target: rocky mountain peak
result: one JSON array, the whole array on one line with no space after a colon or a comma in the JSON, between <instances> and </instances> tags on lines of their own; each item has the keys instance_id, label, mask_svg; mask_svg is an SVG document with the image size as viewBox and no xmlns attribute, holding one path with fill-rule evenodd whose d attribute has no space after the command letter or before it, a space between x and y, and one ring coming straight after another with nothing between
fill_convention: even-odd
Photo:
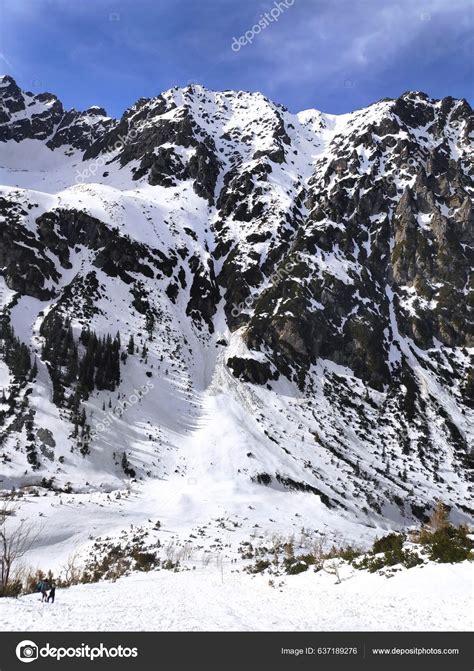
<instances>
[{"instance_id":1,"label":"rocky mountain peak","mask_svg":"<svg viewBox=\"0 0 474 671\"><path fill-rule=\"evenodd\" d=\"M41 140L51 149L85 149L93 140L101 135L108 126L112 125L114 121L106 116L105 110L95 106L84 112L79 112L73 109L66 111L58 98L54 95L46 92L35 94L28 92L22 91L11 77L5 75L0 81L0 141L14 140L20 142L27 140Z\"/></svg>"},{"instance_id":2,"label":"rocky mountain peak","mask_svg":"<svg viewBox=\"0 0 474 671\"><path fill-rule=\"evenodd\" d=\"M57 487L115 485L125 478L180 477L203 470L211 490L224 480L243 486L298 490L351 517L420 518L435 493L462 515L468 515L470 404L474 383L469 350L474 344L470 307L473 215L472 110L465 100L435 100L420 92L409 92L342 116L308 110L295 114L258 93L208 90L198 85L169 89L155 98L141 98L116 121L99 108L65 111L55 96L22 92L10 77L0 81L0 144L5 182L0 191L0 264L2 280L0 371L5 400L0 403L0 453L10 485L48 476ZM30 141L35 140L35 162L25 159ZM45 431L51 432L55 445L44 442ZM201 445L212 445L200 463Z\"/></svg>"}]
</instances>

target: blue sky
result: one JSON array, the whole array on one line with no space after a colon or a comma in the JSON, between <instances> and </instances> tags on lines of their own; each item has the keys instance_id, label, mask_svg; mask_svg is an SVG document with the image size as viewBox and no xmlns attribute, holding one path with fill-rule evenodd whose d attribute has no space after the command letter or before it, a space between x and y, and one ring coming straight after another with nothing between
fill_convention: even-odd
<instances>
[{"instance_id":1,"label":"blue sky","mask_svg":"<svg viewBox=\"0 0 474 671\"><path fill-rule=\"evenodd\" d=\"M170 87L195 82L216 89L258 90L294 111L314 107L327 112L340 113L358 108L385 97L393 97L409 89L423 90L434 97L465 97L473 104L473 1L463 0L286 0L289 6L276 9L274 1L241 0L0 0L0 72L12 74L22 88L37 92L47 90L59 96L66 107L86 108L95 103L103 106L115 117L140 97L151 97ZM247 33L247 43L237 50L235 39ZM261 20L260 32L251 28Z\"/></svg>"}]
</instances>

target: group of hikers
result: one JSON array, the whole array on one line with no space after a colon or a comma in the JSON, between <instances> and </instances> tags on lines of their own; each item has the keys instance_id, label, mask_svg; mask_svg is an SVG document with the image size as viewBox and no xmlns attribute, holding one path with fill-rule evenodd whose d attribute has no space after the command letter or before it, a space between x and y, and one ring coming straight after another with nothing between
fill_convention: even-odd
<instances>
[{"instance_id":1,"label":"group of hikers","mask_svg":"<svg viewBox=\"0 0 474 671\"><path fill-rule=\"evenodd\" d=\"M37 585L36 591L41 593L42 597L40 601L49 603L50 602L54 604L56 587L53 581L50 583L48 579L44 579L39 581Z\"/></svg>"}]
</instances>

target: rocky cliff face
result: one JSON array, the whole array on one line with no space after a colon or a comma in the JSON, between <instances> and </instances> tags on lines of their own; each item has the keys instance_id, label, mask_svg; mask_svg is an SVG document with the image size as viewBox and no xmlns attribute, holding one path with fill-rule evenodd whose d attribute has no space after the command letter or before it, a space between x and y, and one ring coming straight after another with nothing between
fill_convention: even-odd
<instances>
[{"instance_id":1,"label":"rocky cliff face","mask_svg":"<svg viewBox=\"0 0 474 671\"><path fill-rule=\"evenodd\" d=\"M109 118L103 108L92 107L82 113L74 110L65 111L62 104L55 95L48 93L34 94L30 92L23 92L12 78L8 76L2 76L0 83L0 141L5 142L12 139L18 142L27 139L31 139L45 141L47 146L52 149L64 146L84 150L110 127L116 125L116 121Z\"/></svg>"},{"instance_id":2,"label":"rocky cliff face","mask_svg":"<svg viewBox=\"0 0 474 671\"><path fill-rule=\"evenodd\" d=\"M246 334L247 342L254 348L267 344L272 352L277 350L290 367L295 358L305 371L321 356L351 368L370 385L380 390L390 383L398 367L390 366L390 350L395 353L401 365L405 362L400 336L410 338L416 346L426 351L433 347L435 342L448 346L473 346L472 319L467 307L473 237L472 216L472 167L467 152L469 141L465 131L473 119L467 103L446 99L436 106L423 94L407 94L398 100L387 104L380 119L370 123L348 124L345 131L332 139L325 158L319 162L304 194L309 212L298 231L286 257L297 269L265 296L266 308L251 317ZM460 155L454 158L450 149L454 146L461 148ZM318 308L310 309L315 300Z\"/></svg>"},{"instance_id":3,"label":"rocky cliff face","mask_svg":"<svg viewBox=\"0 0 474 671\"><path fill-rule=\"evenodd\" d=\"M474 342L470 296L473 237L472 111L466 101L449 98L439 101L415 91L339 117L311 110L295 115L259 94L208 91L199 86L170 90L153 99L141 99L118 120L109 119L101 108L67 112L55 95L23 93L9 76L0 81L0 160L4 176L0 202L0 268L2 276L3 353L0 457L5 485L44 478L54 487L96 486L105 479L113 486L123 477L182 476L197 467L187 442L197 436L207 396L229 398L228 417L237 434L225 476L254 483L255 487L299 489L346 513L398 518L423 515L433 496L441 496L461 514L468 515L469 417L473 380L469 354ZM102 385L106 343L91 355L91 332L121 336L121 380L116 395ZM52 314L65 325L55 346L65 355L52 367L50 342L45 351L45 319ZM114 408L147 382L153 389L119 414ZM31 365L13 360L15 337L28 349ZM223 475L211 459L206 469L218 479ZM219 442L218 422L206 440ZM30 166L23 147L38 156ZM88 393L79 392L86 376ZM93 362L87 378L84 361Z\"/></svg>"}]
</instances>

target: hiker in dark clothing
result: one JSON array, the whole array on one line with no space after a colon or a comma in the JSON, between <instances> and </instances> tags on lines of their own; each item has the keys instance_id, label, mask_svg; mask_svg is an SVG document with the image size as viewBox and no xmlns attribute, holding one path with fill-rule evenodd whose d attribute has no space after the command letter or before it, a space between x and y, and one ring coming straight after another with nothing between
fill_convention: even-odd
<instances>
[{"instance_id":1,"label":"hiker in dark clothing","mask_svg":"<svg viewBox=\"0 0 474 671\"><path fill-rule=\"evenodd\" d=\"M37 588L37 590L41 593L42 597L41 602L47 601L47 593L50 588L50 586L48 580L42 580L38 583Z\"/></svg>"},{"instance_id":2,"label":"hiker in dark clothing","mask_svg":"<svg viewBox=\"0 0 474 671\"><path fill-rule=\"evenodd\" d=\"M47 600L48 604L51 600L52 603L54 603L55 597L55 593L56 587L54 583L51 586Z\"/></svg>"}]
</instances>

